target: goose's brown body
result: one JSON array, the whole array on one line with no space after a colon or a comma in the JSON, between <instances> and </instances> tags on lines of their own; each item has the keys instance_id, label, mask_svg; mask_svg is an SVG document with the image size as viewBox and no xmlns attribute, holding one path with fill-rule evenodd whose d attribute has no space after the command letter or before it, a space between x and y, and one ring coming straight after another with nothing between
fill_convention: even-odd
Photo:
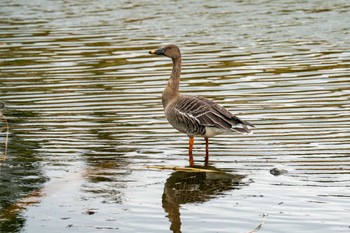
<instances>
[{"instance_id":1,"label":"goose's brown body","mask_svg":"<svg viewBox=\"0 0 350 233\"><path fill-rule=\"evenodd\" d=\"M224 108L210 100L199 96L180 95L179 88L181 69L181 53L178 47L175 45L170 44L161 49L149 51L152 54L163 55L171 58L173 62L173 67L170 79L162 94L162 102L166 118L173 127L179 131L188 135L190 139L189 142L189 158L190 166L194 166L192 151L194 139L194 136L203 136L206 140L206 152L205 163L208 164L209 155L208 148L208 138L219 134L237 132L247 134L253 133L250 128L255 126L246 121L243 121Z\"/></svg>"}]
</instances>

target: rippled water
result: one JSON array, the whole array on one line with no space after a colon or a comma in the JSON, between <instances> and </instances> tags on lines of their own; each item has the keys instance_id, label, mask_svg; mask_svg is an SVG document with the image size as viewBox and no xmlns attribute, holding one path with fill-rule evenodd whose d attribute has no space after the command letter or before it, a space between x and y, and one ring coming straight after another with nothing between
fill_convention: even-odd
<instances>
[{"instance_id":1,"label":"rippled water","mask_svg":"<svg viewBox=\"0 0 350 233\"><path fill-rule=\"evenodd\" d=\"M350 3L346 0L322 1L265 0L261 1L167 1L160 4L147 1L13 1L5 0L0 2L0 100L6 104L0 124L0 152L4 151L6 133L4 117L8 122L10 129L7 158L0 160L0 232L243 232L349 232L350 206L350 100L350 38L349 31ZM146 168L151 165L187 166L187 138L169 126L163 115L160 96L171 69L171 60L150 55L146 52L169 42L178 44L184 53L181 92L204 96L215 100L242 118L257 125L253 135L222 135L211 140L210 172L196 173ZM196 164L203 165L204 148L203 139L197 138L194 151ZM277 177L269 173L272 168L287 171Z\"/></svg>"}]
</instances>

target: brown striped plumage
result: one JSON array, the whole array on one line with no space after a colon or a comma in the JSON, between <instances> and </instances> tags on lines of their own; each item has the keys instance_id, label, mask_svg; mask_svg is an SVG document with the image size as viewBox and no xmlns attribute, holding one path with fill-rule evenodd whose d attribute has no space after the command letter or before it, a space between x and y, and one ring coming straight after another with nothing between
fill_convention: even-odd
<instances>
[{"instance_id":1,"label":"brown striped plumage","mask_svg":"<svg viewBox=\"0 0 350 233\"><path fill-rule=\"evenodd\" d=\"M166 118L173 127L179 131L188 135L190 139L189 154L190 162L190 166L194 166L194 163L192 155L193 141L194 136L203 136L206 140L206 153L205 162L207 166L209 157L208 150L208 138L220 134L234 132L248 134L252 133L250 128L254 126L248 122L240 119L221 106L203 97L182 95L179 92L179 86L181 70L181 53L179 49L176 45L170 44L161 49L149 51L151 54L162 55L166 56L172 59L173 65L171 76L163 92L162 101Z\"/></svg>"}]
</instances>

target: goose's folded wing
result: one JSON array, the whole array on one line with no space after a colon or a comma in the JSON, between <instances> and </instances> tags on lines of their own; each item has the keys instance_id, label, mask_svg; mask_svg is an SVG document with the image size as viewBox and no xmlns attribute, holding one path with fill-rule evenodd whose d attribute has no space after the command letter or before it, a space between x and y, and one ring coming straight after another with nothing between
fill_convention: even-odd
<instances>
[{"instance_id":1,"label":"goose's folded wing","mask_svg":"<svg viewBox=\"0 0 350 233\"><path fill-rule=\"evenodd\" d=\"M194 121L198 122L201 126L213 127L230 130L234 130L243 133L251 133L249 126L254 127L249 123L241 120L225 109L219 105L211 101L201 97L183 96L178 102L175 107L178 112L185 115L189 118L189 121Z\"/></svg>"},{"instance_id":2,"label":"goose's folded wing","mask_svg":"<svg viewBox=\"0 0 350 233\"><path fill-rule=\"evenodd\" d=\"M218 112L225 117L229 119L231 119L236 122L237 125L242 124L242 125L246 125L248 127L255 128L255 126L250 123L251 122L241 120L241 119L230 112L220 105L212 101L202 97L198 97L198 99L204 102L210 106L213 109L217 112Z\"/></svg>"}]
</instances>

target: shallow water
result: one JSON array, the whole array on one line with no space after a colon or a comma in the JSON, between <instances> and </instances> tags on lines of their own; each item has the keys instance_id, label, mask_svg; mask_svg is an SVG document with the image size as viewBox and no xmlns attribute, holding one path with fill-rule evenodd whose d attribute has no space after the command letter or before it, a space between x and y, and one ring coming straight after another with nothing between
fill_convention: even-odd
<instances>
[{"instance_id":1,"label":"shallow water","mask_svg":"<svg viewBox=\"0 0 350 233\"><path fill-rule=\"evenodd\" d=\"M10 125L8 158L0 161L0 232L243 232L349 232L350 204L350 112L350 40L349 31L350 3L346 0L324 1L272 1L169 1L159 4L142 1L13 1L5 0L0 3L0 94L0 100L7 104L2 113ZM171 69L171 61L165 58L148 55L148 51L170 42L175 43L182 47L183 65L181 92L204 96L218 102L242 118L257 125L253 135L223 135L210 140L210 170L216 172L196 173L155 169L146 166L187 166L187 138L170 127L163 115L160 96ZM204 140L197 137L194 151L196 164L203 166ZM0 151L4 151L5 124L3 118L1 122ZM274 168L287 171L277 177L269 173Z\"/></svg>"}]
</instances>

